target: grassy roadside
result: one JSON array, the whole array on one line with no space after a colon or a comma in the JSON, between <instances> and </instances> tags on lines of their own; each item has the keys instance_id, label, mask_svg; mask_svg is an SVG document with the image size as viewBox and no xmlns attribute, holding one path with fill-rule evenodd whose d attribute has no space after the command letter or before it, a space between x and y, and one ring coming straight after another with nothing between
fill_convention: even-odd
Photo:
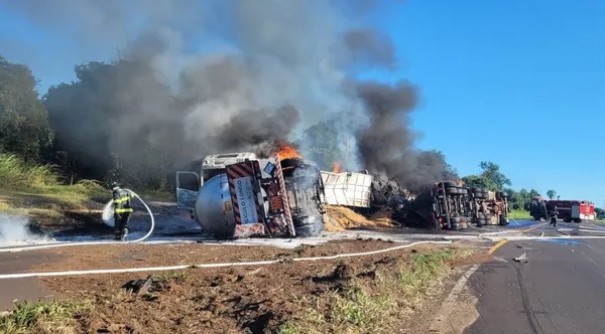
<instances>
[{"instance_id":1,"label":"grassy roadside","mask_svg":"<svg viewBox=\"0 0 605 334\"><path fill-rule=\"evenodd\" d=\"M282 334L315 333L390 333L402 324L400 320L420 304L423 298L430 294L431 288L439 284L449 274L451 269L449 265L454 259L466 257L473 252L467 249L450 249L412 254L408 262L396 264L394 270L388 270L381 272L376 282L370 282L362 280L354 280L340 292L328 296L327 305L323 313L314 308L308 308L301 315L285 321L279 328L277 333ZM321 303L317 299L311 303Z\"/></svg>"},{"instance_id":2,"label":"grassy roadside","mask_svg":"<svg viewBox=\"0 0 605 334\"><path fill-rule=\"evenodd\" d=\"M320 264L286 263L269 269L237 268L215 271L202 271L192 270L154 275L155 281L150 291L144 294L132 294L119 288L125 278L98 283L102 290L97 289L80 292L72 302L45 302L30 304L0 318L0 333L50 333L47 328L55 329L52 333L114 332L112 330L144 331L150 333L163 333L178 329L209 333L277 333L284 334L307 333L397 333L403 328L417 328L430 322L433 312L428 310L429 305L439 305L438 296L442 295L445 280L451 277L455 267L476 261L476 250L468 248L449 248L431 247L392 254L388 256L360 258L355 260ZM89 282L86 286L98 286Z\"/></svg>"},{"instance_id":3,"label":"grassy roadside","mask_svg":"<svg viewBox=\"0 0 605 334\"><path fill-rule=\"evenodd\" d=\"M92 304L88 301L84 302L39 302L35 303L29 302L23 302L16 305L12 313L4 316L0 315L0 333L7 334L36 333L72 333L74 328L78 326L78 319L84 314L91 311Z\"/></svg>"},{"instance_id":4,"label":"grassy roadside","mask_svg":"<svg viewBox=\"0 0 605 334\"><path fill-rule=\"evenodd\" d=\"M98 212L110 198L110 193L99 181L82 180L72 185L65 185L61 183L55 171L55 167L50 165L34 165L26 163L14 155L0 154L0 213L27 216L30 221L30 228L41 231L48 230L80 228L100 228ZM142 198L164 201L174 201L172 194L155 191L137 191Z\"/></svg>"},{"instance_id":5,"label":"grassy roadside","mask_svg":"<svg viewBox=\"0 0 605 334\"><path fill-rule=\"evenodd\" d=\"M516 219L530 219L531 217L528 211L522 210L512 210L508 215L509 218Z\"/></svg>"}]
</instances>

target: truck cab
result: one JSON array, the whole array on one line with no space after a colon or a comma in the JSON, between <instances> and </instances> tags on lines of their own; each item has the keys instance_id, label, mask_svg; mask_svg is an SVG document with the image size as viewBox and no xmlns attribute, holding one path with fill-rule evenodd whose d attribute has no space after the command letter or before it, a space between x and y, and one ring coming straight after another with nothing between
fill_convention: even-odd
<instances>
[{"instance_id":1,"label":"truck cab","mask_svg":"<svg viewBox=\"0 0 605 334\"><path fill-rule=\"evenodd\" d=\"M213 177L226 172L226 166L249 160L257 160L256 154L251 152L239 152L241 153L218 154L208 155L203 159L201 164L200 173L188 171L178 171L176 174L176 189L177 205L179 209L188 210L194 215L195 202L202 186Z\"/></svg>"}]
</instances>

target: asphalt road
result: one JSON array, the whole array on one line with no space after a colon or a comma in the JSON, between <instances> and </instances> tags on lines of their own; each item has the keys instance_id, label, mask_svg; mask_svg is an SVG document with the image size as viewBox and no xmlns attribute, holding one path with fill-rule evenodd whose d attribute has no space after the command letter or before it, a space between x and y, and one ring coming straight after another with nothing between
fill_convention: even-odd
<instances>
[{"instance_id":1,"label":"asphalt road","mask_svg":"<svg viewBox=\"0 0 605 334\"><path fill-rule=\"evenodd\" d=\"M496 260L481 266L469 280L470 289L478 299L477 307L480 316L473 325L466 329L464 333L605 333L605 254L605 227L593 223L571 224L559 223L557 229L546 224L542 224L524 235L560 236L564 238L552 240L539 240L511 241L505 244L494 253ZM566 238L570 236L603 236L603 239L581 239ZM525 254L528 262L517 262L512 259Z\"/></svg>"},{"instance_id":2,"label":"asphalt road","mask_svg":"<svg viewBox=\"0 0 605 334\"><path fill-rule=\"evenodd\" d=\"M13 308L13 301L26 301L49 300L60 298L52 292L45 288L43 284L36 278L28 278L26 279L13 279L0 281L0 312ZM36 252L12 253L0 253L0 273L27 272L34 265L39 265L45 262L54 260L57 256L52 256L45 252Z\"/></svg>"}]
</instances>

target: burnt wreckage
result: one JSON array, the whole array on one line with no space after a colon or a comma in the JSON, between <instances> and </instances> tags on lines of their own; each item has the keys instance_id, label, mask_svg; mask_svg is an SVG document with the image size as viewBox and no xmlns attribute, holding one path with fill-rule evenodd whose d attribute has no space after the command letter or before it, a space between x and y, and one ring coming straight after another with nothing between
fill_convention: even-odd
<instances>
[{"instance_id":1,"label":"burnt wreckage","mask_svg":"<svg viewBox=\"0 0 605 334\"><path fill-rule=\"evenodd\" d=\"M177 201L180 208L189 210L195 220L207 231L219 238L236 238L253 236L300 237L318 236L323 230L325 209L324 205L346 206L366 214L386 209L391 211L391 215L394 220L408 226L428 228L463 229L472 224L479 226L494 224L504 225L508 223L507 214L508 208L506 194L502 192L492 192L479 188L471 188L452 182L441 182L424 191L414 194L393 181L367 171L353 172L333 172L321 171L315 166L297 155L281 157L277 154L268 158L260 159L253 153L244 153L209 155L203 160L200 174L192 172L177 172Z\"/></svg>"},{"instance_id":2,"label":"burnt wreckage","mask_svg":"<svg viewBox=\"0 0 605 334\"><path fill-rule=\"evenodd\" d=\"M393 218L399 222L403 222L408 226L427 228L450 229L463 229L472 224L478 227L486 225L508 225L508 207L507 194L501 191L493 192L483 188L474 188L448 181L436 183L432 188L412 194L394 182L375 175L372 183L371 198L371 206L374 210L384 207L389 207L393 212Z\"/></svg>"}]
</instances>

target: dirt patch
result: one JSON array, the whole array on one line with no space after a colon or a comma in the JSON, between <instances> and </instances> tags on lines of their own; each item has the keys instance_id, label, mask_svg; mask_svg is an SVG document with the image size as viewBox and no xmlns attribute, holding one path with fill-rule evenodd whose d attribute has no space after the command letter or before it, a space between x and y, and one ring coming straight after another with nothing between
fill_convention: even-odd
<instances>
[{"instance_id":1,"label":"dirt patch","mask_svg":"<svg viewBox=\"0 0 605 334\"><path fill-rule=\"evenodd\" d=\"M334 206L326 206L326 222L325 227L328 232L336 232L348 229L361 228L391 227L398 226L391 218L392 212L388 212L388 209L377 212L371 217L369 219L362 215L346 207Z\"/></svg>"},{"instance_id":2,"label":"dirt patch","mask_svg":"<svg viewBox=\"0 0 605 334\"><path fill-rule=\"evenodd\" d=\"M125 283L144 282L149 275L144 273L79 277L48 278L44 280L49 287L75 300L91 300L94 306L93 310L79 321L76 333L159 333L176 332L199 333L294 333L359 332L356 327L368 325L366 332L386 333L410 332L402 329L418 328L417 332L424 330L415 315L423 314L423 302L434 302L448 284L445 278L464 262L456 260L461 256L473 263L473 252L452 247L423 246L381 255L334 261L300 262L287 261L266 267L242 267L218 269L192 269L184 271L153 274L153 283L148 285L143 294L124 289ZM435 252L458 255L446 260L444 268L430 277L431 282L413 295L408 295L409 291L399 287L402 271L413 269L412 264L422 255ZM366 248L384 247L388 243L360 241L336 243L284 252L297 257L296 251L307 256L319 255L336 250ZM277 256L282 250L257 247L258 251L242 247L217 248L213 250L207 247L195 250L208 256L229 256L233 251L252 259L269 255ZM149 260L157 256L171 257L187 248L163 246L161 253L147 254Z\"/></svg>"},{"instance_id":3,"label":"dirt patch","mask_svg":"<svg viewBox=\"0 0 605 334\"><path fill-rule=\"evenodd\" d=\"M45 253L61 255L60 260L39 265L36 270L50 271L55 270L80 270L104 268L127 268L132 267L211 263L238 262L278 259L285 260L296 257L307 257L333 255L338 253L361 252L377 250L392 247L392 242L377 240L348 240L344 241L336 241L318 245L302 245L293 249L285 249L274 247L244 246L236 245L180 244L163 245L143 244L121 244L90 246L76 246L46 250Z\"/></svg>"}]
</instances>

